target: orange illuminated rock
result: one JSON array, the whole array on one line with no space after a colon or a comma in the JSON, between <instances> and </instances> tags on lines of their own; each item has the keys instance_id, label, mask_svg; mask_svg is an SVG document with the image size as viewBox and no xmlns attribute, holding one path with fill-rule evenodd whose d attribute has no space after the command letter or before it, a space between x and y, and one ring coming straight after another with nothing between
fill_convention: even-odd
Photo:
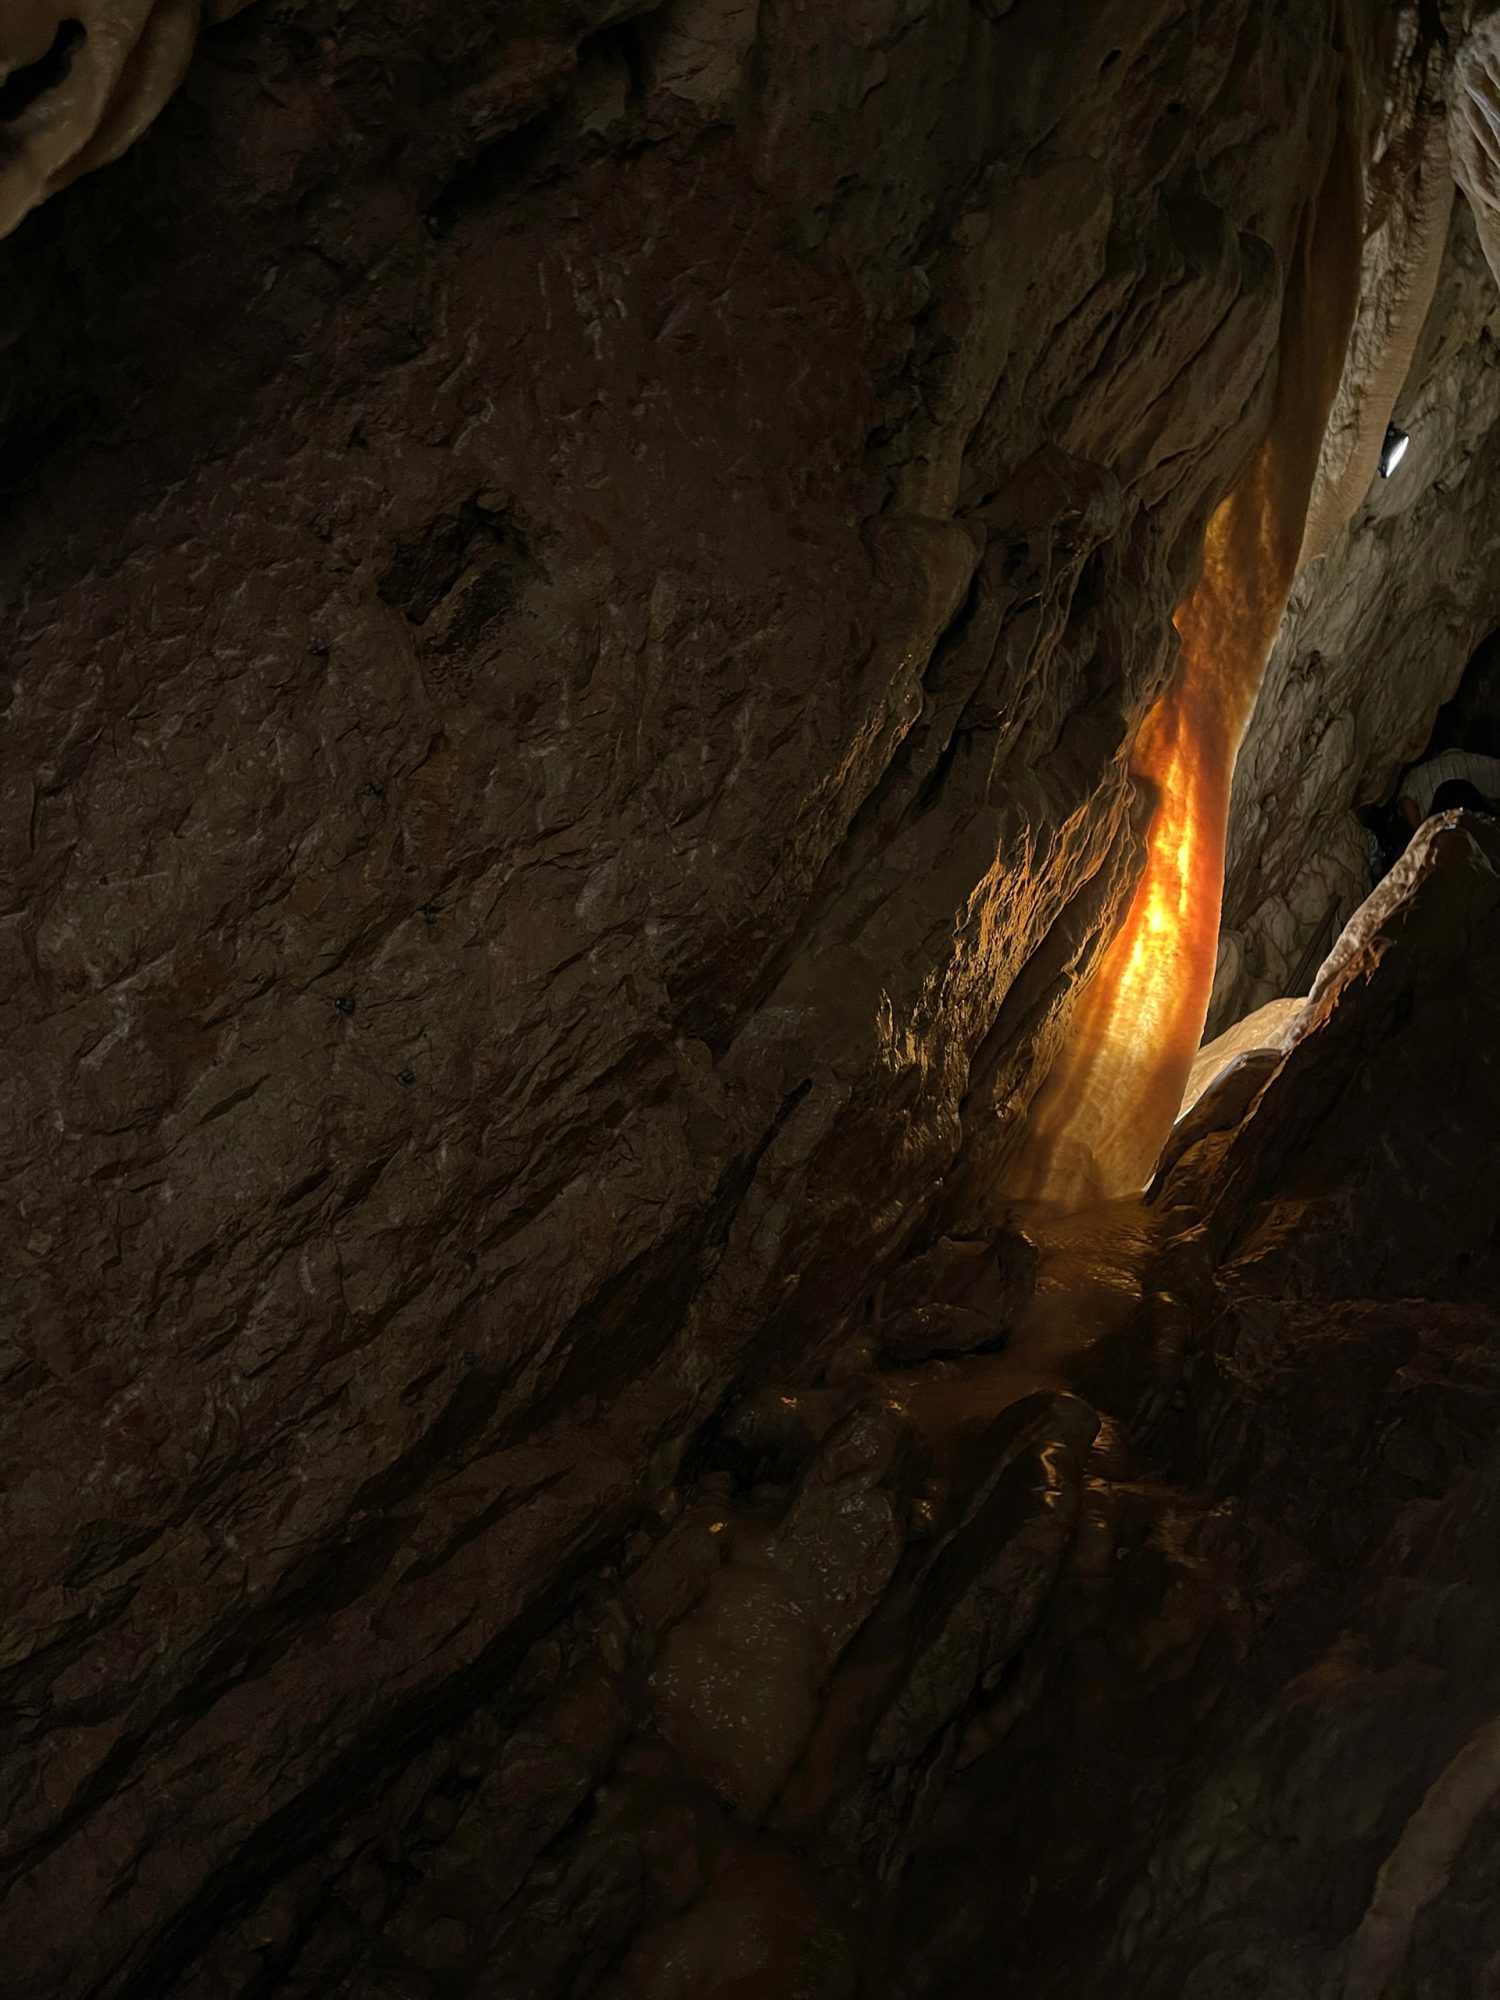
<instances>
[{"instance_id":1,"label":"orange illuminated rock","mask_svg":"<svg viewBox=\"0 0 1500 2000\"><path fill-rule=\"evenodd\" d=\"M1157 794L1146 863L1124 924L1105 954L1075 1013L1071 1038L1037 1098L1030 1145L1012 1192L1067 1208L1127 1194L1143 1186L1175 1117L1201 1036L1212 984L1224 869L1224 843L1234 762L1298 562L1325 427L1341 374L1355 307L1361 242L1359 166L1345 130L1304 228L1297 267L1289 276L1276 400L1265 439L1250 468L1208 523L1200 580L1175 617L1182 648L1177 675L1141 728L1132 774Z\"/></svg>"}]
</instances>

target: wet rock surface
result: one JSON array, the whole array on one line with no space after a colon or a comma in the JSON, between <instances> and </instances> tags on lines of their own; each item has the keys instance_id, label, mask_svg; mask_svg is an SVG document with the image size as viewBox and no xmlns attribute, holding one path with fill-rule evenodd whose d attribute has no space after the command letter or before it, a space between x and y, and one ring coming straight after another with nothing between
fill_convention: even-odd
<instances>
[{"instance_id":1,"label":"wet rock surface","mask_svg":"<svg viewBox=\"0 0 1500 2000\"><path fill-rule=\"evenodd\" d=\"M223 1905L171 1977L181 1993L770 1996L1184 1995L1471 1995L1494 1955L1483 1888L1500 1832L1496 1588L1499 1190L1461 1188L1500 1113L1493 1049L1500 966L1500 841L1488 824L1456 814L1434 823L1347 934L1251 1101L1207 1122L1166 1169L1150 1206L1039 1230L1007 1349L882 1371L847 1360L821 1385L767 1384L708 1427L675 1483L573 1590L571 1607L373 1796L345 1800L333 1837L290 1839L258 1895ZM952 1240L920 1272L948 1271L992 1263Z\"/></svg>"}]
</instances>

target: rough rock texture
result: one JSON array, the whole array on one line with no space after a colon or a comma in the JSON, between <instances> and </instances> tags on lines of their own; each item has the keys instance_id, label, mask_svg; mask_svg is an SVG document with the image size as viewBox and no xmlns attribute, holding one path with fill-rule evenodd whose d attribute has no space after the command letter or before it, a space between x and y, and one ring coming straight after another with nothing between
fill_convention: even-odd
<instances>
[{"instance_id":1,"label":"rough rock texture","mask_svg":"<svg viewBox=\"0 0 1500 2000\"><path fill-rule=\"evenodd\" d=\"M1294 591L1236 770L1219 961L1208 1025L1210 1038L1269 1000L1307 991L1320 957L1369 887L1369 855L1353 807L1386 798L1401 767L1425 746L1439 707L1453 692L1477 643L1500 621L1500 517L1493 498L1500 475L1500 296L1477 241L1470 207L1456 206L1439 291L1396 415L1414 442L1394 478L1373 481L1368 500L1328 554L1305 571Z\"/></svg>"},{"instance_id":2,"label":"rough rock texture","mask_svg":"<svg viewBox=\"0 0 1500 2000\"><path fill-rule=\"evenodd\" d=\"M1277 1446L1254 1405L1257 1384L1304 1403L1302 1422L1338 1414L1339 1464L1287 1457L1278 1516L1293 1533L1273 1562L1292 1595L1277 1620L1288 1639L1298 1623L1297 1598L1323 1601L1279 1666L1281 1687L1244 1688L1238 1761L1253 1771L1263 1834L1317 1798L1320 1867L1299 1952L1286 1945L1284 1864L1245 1867L1219 1919L1279 1940L1279 1991L1301 1991L1290 1971L1327 1948L1353 1995L1483 1992L1496 1974L1495 1946L1467 1906L1495 1834L1489 1811L1500 1771L1459 1799L1458 1774L1492 1716L1497 1640L1487 1529L1497 1490L1490 1403L1495 1391L1496 1187L1472 1176L1495 1131L1494 970L1500 943L1500 849L1490 829L1462 818L1434 823L1407 879L1350 932L1314 999L1313 1018L1246 1122L1218 1157L1188 1159L1165 1196L1208 1214L1221 1268L1214 1310L1223 1328L1192 1420L1205 1463L1239 1461L1267 1496ZM1200 1791L1186 1818L1201 1843L1224 1781ZM1316 1567L1320 1518L1337 1568L1297 1582L1298 1561ZM1228 1396L1239 1405L1217 1437L1202 1419ZM1157 1880L1182 1883L1181 1861L1168 1853ZM1453 1813L1438 1839L1428 1822Z\"/></svg>"},{"instance_id":3,"label":"rough rock texture","mask_svg":"<svg viewBox=\"0 0 1500 2000\"><path fill-rule=\"evenodd\" d=\"M852 18L683 4L640 15L418 7L353 15L315 4L251 10L205 38L186 86L132 153L40 210L5 248L11 643L5 791L6 1281L6 1695L20 1726L6 1763L4 1953L18 1992L165 1995L235 1909L403 1779L441 1730L518 1685L518 1664L649 1521L731 1389L832 1349L963 1153L981 1179L1131 859L1124 739L1167 668L1166 632L1206 518L1263 420L1284 250L1329 146L1340 68L1322 6L1096 4L1071 12L892 5Z\"/></svg>"},{"instance_id":4,"label":"rough rock texture","mask_svg":"<svg viewBox=\"0 0 1500 2000\"><path fill-rule=\"evenodd\" d=\"M1115 1831L1167 1812L1168 1772L1234 1664L1245 1613L1183 1544L1146 1456L1185 1340L1212 1344L1216 1308L1158 1281L1137 1312L1138 1222L1086 1256L981 1229L1030 1090L1134 864L1127 739L1171 666L1166 637L1213 506L1243 467L1268 411L1286 253L1329 155L1352 18L1367 42L1386 10L1263 0L883 4L852 12L684 0L654 8L285 2L206 34L184 87L133 151L41 208L0 252L5 456L4 1107L0 1963L20 2000L204 2000L231 1995L800 2000L994 1987L994 1942L1050 1990L1112 1949L1107 1897L1092 1928L1065 1921L1147 1851ZM1289 1427L1256 1505L1283 1506L1306 1407L1267 1363L1266 1422ZM1034 1887L1053 1778L1071 1800ZM1234 1507L1185 1499L1210 1541Z\"/></svg>"},{"instance_id":5,"label":"rough rock texture","mask_svg":"<svg viewBox=\"0 0 1500 2000\"><path fill-rule=\"evenodd\" d=\"M582 1993L971 1999L1012 1991L1103 2000L1466 2000L1492 1983L1499 1949L1487 1887L1500 1834L1493 1553L1500 1488L1496 1285L1500 1187L1471 1185L1500 1109L1494 1046L1500 974L1500 838L1453 816L1431 827L1340 943L1297 1036L1254 1093L1171 1168L1151 1215L1089 1217L1045 1245L1036 1300L1009 1354L760 1393L728 1420L697 1470L695 1500L628 1544L558 1634L367 1812L347 1816L333 1858L288 1871L263 1903L226 1921L184 1990L414 1995ZM947 1243L940 1261L974 1295L993 1274L987 1250Z\"/></svg>"},{"instance_id":6,"label":"rough rock texture","mask_svg":"<svg viewBox=\"0 0 1500 2000\"><path fill-rule=\"evenodd\" d=\"M1453 49L1449 87L1449 150L1455 174L1473 206L1478 232L1491 267L1500 279L1500 129L1496 129L1500 105L1500 16L1489 6L1450 6L1447 30Z\"/></svg>"},{"instance_id":7,"label":"rough rock texture","mask_svg":"<svg viewBox=\"0 0 1500 2000\"><path fill-rule=\"evenodd\" d=\"M1102 1546L1085 1562L1082 1543L1021 1657L994 1741L953 1779L880 1936L897 1965L872 1991L962 1999L1002 1991L1147 2000L1454 2000L1490 1991L1500 1970L1491 1884L1500 1830L1494 1541L1500 1494L1500 1320L1495 1313L1500 1186L1473 1176L1500 1119L1500 1074L1493 1059L1500 952L1500 843L1491 830L1452 815L1426 832L1409 870L1351 934L1299 1037L1244 1107L1179 1160L1154 1204L1161 1236L1124 1366L1081 1370L1106 1417L1092 1463Z\"/></svg>"},{"instance_id":8,"label":"rough rock texture","mask_svg":"<svg viewBox=\"0 0 1500 2000\"><path fill-rule=\"evenodd\" d=\"M1390 61L1364 110L1370 137L1363 181L1362 268L1353 328L1344 354L1341 379L1321 440L1318 469L1300 552L1302 568L1323 554L1356 513L1377 471L1383 438L1396 401L1405 384L1440 274L1454 197L1450 140L1444 102L1451 60L1448 39L1434 30L1431 9L1394 9Z\"/></svg>"}]
</instances>

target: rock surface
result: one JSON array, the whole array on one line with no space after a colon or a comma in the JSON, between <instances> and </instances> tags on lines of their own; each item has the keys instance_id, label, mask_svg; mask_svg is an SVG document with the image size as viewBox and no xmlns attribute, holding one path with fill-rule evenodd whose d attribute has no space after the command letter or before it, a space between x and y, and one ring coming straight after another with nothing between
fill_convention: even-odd
<instances>
[{"instance_id":1,"label":"rock surface","mask_svg":"<svg viewBox=\"0 0 1500 2000\"><path fill-rule=\"evenodd\" d=\"M1207 1031L1211 1038L1269 1000L1306 992L1321 956L1371 885L1366 841L1352 808L1387 799L1402 766L1424 749L1441 704L1453 693L1476 646L1500 621L1500 524L1492 500L1500 474L1500 296L1478 243L1469 205L1456 207L1436 300L1396 413L1413 442L1395 478L1373 481L1368 498L1347 529L1297 583L1234 777L1219 963Z\"/></svg>"},{"instance_id":2,"label":"rock surface","mask_svg":"<svg viewBox=\"0 0 1500 2000\"><path fill-rule=\"evenodd\" d=\"M2 249L5 462L4 1115L0 1961L19 2000L190 2000L266 1994L428 2000L961 1993L1003 1962L1040 1994L1079 1974L1163 1998L1194 1849L1168 1763L1213 1729L1258 1596L1349 1546L1372 1557L1291 1614L1307 1649L1374 1578L1411 1475L1470 1445L1490 1254L1414 1328L1386 1246L1397 1168L1334 1118L1319 1151L1322 1245L1277 1339L1353 1356L1347 1438L1434 1379L1392 1467L1364 1440L1374 1501L1346 1531L1325 1502L1305 1552L1285 1516L1316 1410L1252 1329L1274 1265L1203 1234L1314 1202L1276 1179L1296 1117L1219 1130L1223 1187L1193 1148L1167 1187L1178 1233L1142 1307L1134 1223L1078 1285L992 1244L996 1177L1139 852L1128 737L1171 669L1166 637L1212 509L1251 453L1268 407L1287 250L1325 163L1351 61L1334 16L1372 38L1385 9L1231 0L750 9L725 0L585 8L257 6L203 36L184 87L125 158L43 206ZM1332 1050L1312 1104L1406 1031L1414 1118L1431 1022L1450 1066L1486 1002L1455 977L1400 1029L1417 977L1405 959L1294 1050ZM1265 1531L1237 1557L1234 1381L1263 1375ZM1428 1761L1453 1759L1483 1721L1431 1597L1433 1669L1463 1696L1419 1737ZM1453 921L1490 951L1482 875L1463 859L1441 875L1434 964ZM1159 1827L1175 1873L1159 1900L1109 1926ZM1247 1925L1293 1865L1280 1843L1241 1879ZM1289 1724L1265 1782L1302 1782ZM1386 1261L1353 1291L1345 1241Z\"/></svg>"},{"instance_id":3,"label":"rock surface","mask_svg":"<svg viewBox=\"0 0 1500 2000\"><path fill-rule=\"evenodd\" d=\"M1145 1999L1454 2000L1488 1990L1500 1965L1488 1891L1500 1832L1495 1696L1500 1660L1492 1544L1499 1493L1500 1322L1494 1307L1500 1188L1468 1185L1500 1119L1495 1010L1500 953L1500 842L1488 827L1453 816L1426 831L1403 881L1355 927L1301 1034L1230 1128L1209 1133L1175 1165L1154 1204L1160 1245L1146 1275L1144 1342L1113 1376L1089 1362L1111 1451L1095 1453L1102 1554L1055 1591L996 1740L952 1781L879 1935L896 1966L871 1991L961 1999L1007 1990ZM1132 1395L1144 1347L1160 1372Z\"/></svg>"},{"instance_id":4,"label":"rock surface","mask_svg":"<svg viewBox=\"0 0 1500 2000\"><path fill-rule=\"evenodd\" d=\"M1228 1066L1248 1054L1281 1050L1285 1032L1298 1018L1305 1003L1302 999L1291 998L1269 1002L1202 1047L1190 1073L1180 1115L1185 1115Z\"/></svg>"},{"instance_id":5,"label":"rock surface","mask_svg":"<svg viewBox=\"0 0 1500 2000\"><path fill-rule=\"evenodd\" d=\"M0 149L0 237L9 233L34 207L79 177L119 158L147 128L184 77L201 20L224 20L247 0L12 0L0 25L0 120L5 144Z\"/></svg>"}]
</instances>

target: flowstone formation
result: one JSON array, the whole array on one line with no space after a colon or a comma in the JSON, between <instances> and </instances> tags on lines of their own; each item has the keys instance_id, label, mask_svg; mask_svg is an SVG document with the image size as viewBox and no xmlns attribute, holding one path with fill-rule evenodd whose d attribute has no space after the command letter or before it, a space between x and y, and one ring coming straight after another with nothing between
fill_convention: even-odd
<instances>
[{"instance_id":1,"label":"flowstone formation","mask_svg":"<svg viewBox=\"0 0 1500 2000\"><path fill-rule=\"evenodd\" d=\"M140 137L181 82L201 23L227 20L248 0L8 0L0 27L0 235L8 234L34 207L81 176L115 160Z\"/></svg>"},{"instance_id":2,"label":"flowstone formation","mask_svg":"<svg viewBox=\"0 0 1500 2000\"><path fill-rule=\"evenodd\" d=\"M1070 1038L1033 1104L1025 1158L1012 1183L1017 1193L1068 1209L1134 1193L1143 1185L1177 1112L1207 1011L1224 875L1224 838L1235 758L1307 535L1323 436L1342 374L1356 308L1363 178L1355 134L1342 128L1295 253L1278 346L1277 396L1256 458L1208 524L1200 576L1174 621L1182 644L1177 673L1135 741L1134 769L1154 804L1144 868L1120 929L1104 953L1072 1018Z\"/></svg>"},{"instance_id":3,"label":"flowstone formation","mask_svg":"<svg viewBox=\"0 0 1500 2000\"><path fill-rule=\"evenodd\" d=\"M854 17L720 1L253 6L201 32L182 86L107 171L79 174L1 246L5 714L0 1964L19 2000L841 2000L1026 1992L1314 1991L1393 1968L1421 1989L1490 1948L1417 1812L1430 1785L1465 1799L1485 1766L1485 1625L1447 1626L1426 1504L1484 1518L1488 1215L1464 1198L1488 1084L1436 1136L1452 1068L1485 1045L1493 867L1482 831L1433 838L1304 1034L1208 1092L1152 1200L1096 1215L1010 1214L1028 1107L1116 936L1149 852L1154 801L1131 782L1171 684L1210 527L1300 396L1336 413L1321 471L1298 461L1307 509L1357 460L1377 401L1352 397L1337 341L1287 348L1304 307L1324 333L1361 302L1309 296L1321 192L1349 160L1366 187L1393 73L1436 34L1428 10L1326 0L891 2ZM1452 1702L1335 1785L1345 1712L1298 1706L1346 1623L1384 1674L1405 1640L1369 1598L1409 1544L1420 1559L1413 1655ZM1246 1849L1202 1833L1228 1820L1248 1727L1270 1745ZM65 80L32 74L10 156L42 187L40 141ZM1411 1186L1449 1215L1430 1279L1408 1221ZM1346 274L1368 267L1368 212L1346 213ZM1413 1081L1365 1092L1388 1037ZM1281 510L1277 589L1306 529ZM1459 1588L1477 1591L1479 1542L1461 1535ZM54 43L29 23L10 82ZM1283 377L1288 352L1316 356L1315 381Z\"/></svg>"},{"instance_id":4,"label":"flowstone formation","mask_svg":"<svg viewBox=\"0 0 1500 2000\"><path fill-rule=\"evenodd\" d=\"M1199 1103L1199 1134L1154 1190L1140 1315L1129 1340L1069 1371L1105 1415L1088 1464L1099 1540L1079 1537L1000 1713L1000 1741L956 1777L881 1940L906 1961L877 1992L965 1996L1022 1990L1143 2000L1455 2000L1488 1989L1500 1963L1490 1883L1500 1819L1493 1699L1500 1643L1492 1549L1500 1476L1494 1428L1500 1330L1493 1304L1500 1193L1472 1176L1500 1113L1490 1047L1500 926L1500 846L1487 824L1452 815L1434 824L1340 942L1294 1037L1248 1094L1232 1073Z\"/></svg>"},{"instance_id":5,"label":"flowstone formation","mask_svg":"<svg viewBox=\"0 0 1500 2000\"><path fill-rule=\"evenodd\" d=\"M1375 477L1383 439L1439 282L1456 166L1484 234L1490 183L1468 126L1488 131L1490 25L1478 27L1456 57L1427 14L1395 19L1380 88L1350 90L1334 153L1299 251L1283 317L1277 396L1259 455L1209 525L1200 577L1174 619L1183 645L1176 677L1135 738L1132 773L1155 803L1135 896L1074 1014L1070 1039L1033 1107L1027 1154L1009 1181L1016 1193L1064 1207L1128 1194L1143 1185L1180 1103L1206 1022L1213 1034L1259 1003L1301 989L1334 931L1370 884L1364 840L1349 809L1367 774L1336 765L1339 674L1287 672L1307 622L1335 602L1335 621L1363 620L1362 645L1339 633L1350 668L1385 691L1345 694L1392 757L1421 714L1450 690L1465 657L1451 628L1488 629L1490 585L1476 580L1435 645L1419 642L1420 671L1385 660L1369 675L1379 617L1406 591L1440 595L1453 560L1473 560L1472 539L1451 533L1464 505L1485 509L1490 484L1473 480L1456 506L1446 497L1468 469L1451 449L1427 482L1444 499L1418 516L1439 555L1431 564L1409 560L1429 551L1410 533L1398 550L1346 526ZM1452 280L1427 370L1439 374L1444 417L1426 441L1435 455L1456 435L1488 441L1493 424L1489 381L1473 401L1453 397L1456 372L1487 374L1488 351L1455 319ZM1259 719L1230 828L1230 781L1252 711ZM1264 964L1268 945L1281 962L1265 983L1248 983L1246 956ZM1363 555L1362 589L1336 595ZM1495 311L1494 287L1480 277L1481 313ZM1235 864L1222 925L1226 852ZM1294 615L1282 617L1297 577L1302 579Z\"/></svg>"}]
</instances>

